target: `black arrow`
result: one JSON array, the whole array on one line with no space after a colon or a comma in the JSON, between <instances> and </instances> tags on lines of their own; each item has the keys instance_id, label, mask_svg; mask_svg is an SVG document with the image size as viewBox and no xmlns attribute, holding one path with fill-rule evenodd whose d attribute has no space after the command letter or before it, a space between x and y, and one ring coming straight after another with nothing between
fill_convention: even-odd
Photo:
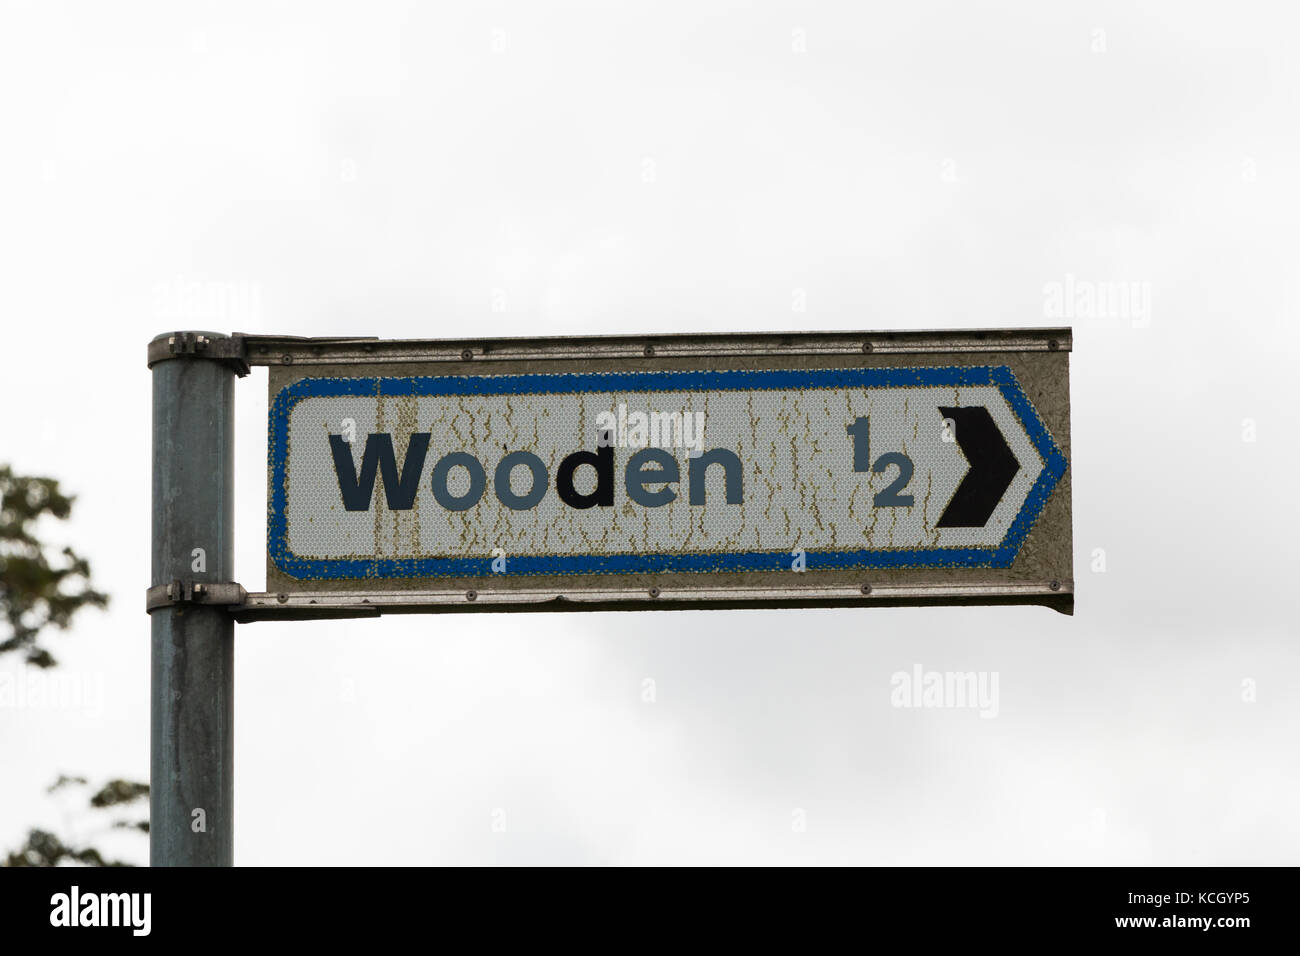
<instances>
[{"instance_id":1,"label":"black arrow","mask_svg":"<svg viewBox=\"0 0 1300 956\"><path fill-rule=\"evenodd\" d=\"M978 528L984 526L1020 468L1017 460L985 407L974 406L962 408L939 407L939 413L954 422L957 442L969 464L969 469L954 493L938 522L938 527Z\"/></svg>"}]
</instances>

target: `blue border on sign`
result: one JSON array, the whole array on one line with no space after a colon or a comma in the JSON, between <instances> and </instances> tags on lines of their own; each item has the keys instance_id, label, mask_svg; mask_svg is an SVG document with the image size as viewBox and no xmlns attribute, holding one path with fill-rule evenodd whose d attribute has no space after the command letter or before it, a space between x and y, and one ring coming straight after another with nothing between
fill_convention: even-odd
<instances>
[{"instance_id":1,"label":"blue border on sign","mask_svg":"<svg viewBox=\"0 0 1300 956\"><path fill-rule=\"evenodd\" d=\"M1009 568L1068 464L1008 366L950 366L925 368L883 368L555 373L418 377L304 378L282 389L273 400L269 417L269 464L272 475L268 513L269 553L278 570L296 579L370 579L492 576L490 556L450 558L303 559L288 550L287 469L290 415L297 402L310 397L375 396L546 395L597 392L794 390L854 387L863 388L997 386L1020 421L1044 465L1004 540L996 547L834 550L806 551L806 569ZM505 576L678 572L704 573L788 570L790 553L781 551L511 556Z\"/></svg>"}]
</instances>

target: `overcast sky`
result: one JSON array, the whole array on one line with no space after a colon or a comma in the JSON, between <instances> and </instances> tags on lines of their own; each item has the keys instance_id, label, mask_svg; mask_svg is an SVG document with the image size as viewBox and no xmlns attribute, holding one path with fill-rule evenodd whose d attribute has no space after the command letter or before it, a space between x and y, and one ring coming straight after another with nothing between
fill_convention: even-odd
<instances>
[{"instance_id":1,"label":"overcast sky","mask_svg":"<svg viewBox=\"0 0 1300 956\"><path fill-rule=\"evenodd\" d=\"M49 530L87 555L113 606L48 639L82 705L0 707L0 850L15 847L32 824L89 836L94 823L43 792L59 772L146 779L149 767L149 407L148 338L173 328L379 337L1071 325L1076 617L1037 608L831 610L422 617L240 626L236 643L236 863L1295 863L1300 856L1297 645L1296 360L1300 76L1295 5L1276 3L589 3L61 3L0 1L0 462L58 478L79 497L72 522ZM238 579L252 590L264 583L265 370L238 383ZM998 714L892 707L891 674L914 669L998 674ZM1062 289L1132 289L1116 315L1059 314ZM145 840L122 834L104 844L143 863ZM9 654L0 671L20 679L23 665Z\"/></svg>"}]
</instances>

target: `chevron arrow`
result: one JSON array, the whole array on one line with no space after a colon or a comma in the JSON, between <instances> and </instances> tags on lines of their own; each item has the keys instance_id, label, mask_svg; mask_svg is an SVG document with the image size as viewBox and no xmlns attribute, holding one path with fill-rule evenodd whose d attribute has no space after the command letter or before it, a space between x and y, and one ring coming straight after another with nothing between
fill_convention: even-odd
<instances>
[{"instance_id":1,"label":"chevron arrow","mask_svg":"<svg viewBox=\"0 0 1300 956\"><path fill-rule=\"evenodd\" d=\"M947 419L954 420L956 441L969 464L969 469L958 486L938 522L937 527L956 528L983 528L1021 467L986 407L973 406L962 408L940 407L939 412Z\"/></svg>"}]
</instances>

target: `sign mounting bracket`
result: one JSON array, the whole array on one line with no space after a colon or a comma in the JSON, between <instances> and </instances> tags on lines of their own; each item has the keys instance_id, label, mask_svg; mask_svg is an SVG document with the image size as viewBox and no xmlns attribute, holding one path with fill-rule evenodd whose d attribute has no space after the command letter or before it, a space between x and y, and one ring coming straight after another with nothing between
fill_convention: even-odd
<instances>
[{"instance_id":1,"label":"sign mounting bracket","mask_svg":"<svg viewBox=\"0 0 1300 956\"><path fill-rule=\"evenodd\" d=\"M190 580L177 579L168 583L149 587L146 592L146 610L148 614L162 608L197 604L235 608L244 604L248 598L248 593L240 584L231 582L201 582Z\"/></svg>"}]
</instances>

